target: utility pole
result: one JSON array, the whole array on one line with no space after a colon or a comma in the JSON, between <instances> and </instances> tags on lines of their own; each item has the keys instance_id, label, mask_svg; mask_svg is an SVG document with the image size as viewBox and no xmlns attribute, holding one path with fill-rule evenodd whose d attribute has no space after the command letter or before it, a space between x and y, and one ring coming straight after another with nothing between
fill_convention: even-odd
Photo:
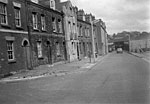
<instances>
[{"instance_id":1,"label":"utility pole","mask_svg":"<svg viewBox=\"0 0 150 104\"><path fill-rule=\"evenodd\" d=\"M129 44L129 52L131 52L130 40L130 34L128 34L128 38Z\"/></svg>"},{"instance_id":2,"label":"utility pole","mask_svg":"<svg viewBox=\"0 0 150 104\"><path fill-rule=\"evenodd\" d=\"M91 24L92 36L91 35L92 39L92 45L93 57L93 61L95 64L95 46L94 35L93 30L94 32L93 25L93 20L91 20Z\"/></svg>"}]
</instances>

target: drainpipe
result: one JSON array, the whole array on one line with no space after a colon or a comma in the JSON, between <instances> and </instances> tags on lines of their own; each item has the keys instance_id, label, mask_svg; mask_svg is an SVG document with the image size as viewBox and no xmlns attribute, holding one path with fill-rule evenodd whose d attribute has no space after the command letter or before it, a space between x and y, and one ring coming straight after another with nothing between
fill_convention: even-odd
<instances>
[{"instance_id":1,"label":"drainpipe","mask_svg":"<svg viewBox=\"0 0 150 104\"><path fill-rule=\"evenodd\" d=\"M92 35L92 45L93 57L93 61L95 64L95 46L94 37L93 30L94 32L93 25L93 19L91 22Z\"/></svg>"},{"instance_id":2,"label":"drainpipe","mask_svg":"<svg viewBox=\"0 0 150 104\"><path fill-rule=\"evenodd\" d=\"M32 55L33 57L32 53L32 49L31 36L31 27L29 23L29 18L28 20L29 15L27 14L29 14L28 7L28 2L27 4L28 0L25 0L25 8L26 18L26 22L28 34L28 37L30 45L30 54L31 52L30 56L31 68L32 69L33 69L32 60Z\"/></svg>"}]
</instances>

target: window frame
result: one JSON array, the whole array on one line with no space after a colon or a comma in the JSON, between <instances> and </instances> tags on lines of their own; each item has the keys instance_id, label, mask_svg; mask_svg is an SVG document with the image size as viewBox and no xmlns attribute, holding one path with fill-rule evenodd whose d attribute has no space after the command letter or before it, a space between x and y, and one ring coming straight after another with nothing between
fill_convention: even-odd
<instances>
[{"instance_id":1,"label":"window frame","mask_svg":"<svg viewBox=\"0 0 150 104\"><path fill-rule=\"evenodd\" d=\"M3 7L3 10L0 11L0 24L4 25L8 25L8 21L7 10L7 4L0 2L0 4L1 10ZM3 18L2 19L2 17L3 17ZM5 20L2 20L3 19ZM3 21L3 22L2 23L2 21ZM4 21L5 21L5 22L4 23Z\"/></svg>"},{"instance_id":2,"label":"window frame","mask_svg":"<svg viewBox=\"0 0 150 104\"><path fill-rule=\"evenodd\" d=\"M14 46L14 40L6 40L7 52L7 58L9 62L14 61L15 61L15 57ZM11 59L11 57L12 57L12 58Z\"/></svg>"},{"instance_id":3,"label":"window frame","mask_svg":"<svg viewBox=\"0 0 150 104\"><path fill-rule=\"evenodd\" d=\"M53 32L57 32L56 19L55 17L52 17L52 26Z\"/></svg>"},{"instance_id":4,"label":"window frame","mask_svg":"<svg viewBox=\"0 0 150 104\"><path fill-rule=\"evenodd\" d=\"M60 44L59 42L56 42L56 55L59 56L61 55L61 52L60 49L61 51Z\"/></svg>"},{"instance_id":5,"label":"window frame","mask_svg":"<svg viewBox=\"0 0 150 104\"><path fill-rule=\"evenodd\" d=\"M42 41L37 41L37 54L38 58L43 58L42 45Z\"/></svg>"},{"instance_id":6,"label":"window frame","mask_svg":"<svg viewBox=\"0 0 150 104\"><path fill-rule=\"evenodd\" d=\"M33 28L35 30L39 29L38 28L38 16L36 12L33 12L32 15Z\"/></svg>"},{"instance_id":7,"label":"window frame","mask_svg":"<svg viewBox=\"0 0 150 104\"><path fill-rule=\"evenodd\" d=\"M55 10L56 8L55 4L55 0L50 0L50 8Z\"/></svg>"},{"instance_id":8,"label":"window frame","mask_svg":"<svg viewBox=\"0 0 150 104\"><path fill-rule=\"evenodd\" d=\"M46 31L46 20L45 15L42 14L41 17L41 27L42 31Z\"/></svg>"},{"instance_id":9,"label":"window frame","mask_svg":"<svg viewBox=\"0 0 150 104\"><path fill-rule=\"evenodd\" d=\"M14 7L15 16L15 23L16 27L21 27L21 9L18 7ZM17 12L17 10L19 14L18 15L16 14ZM16 22L16 20L19 24L19 26ZM19 17L16 17L17 16Z\"/></svg>"},{"instance_id":10,"label":"window frame","mask_svg":"<svg viewBox=\"0 0 150 104\"><path fill-rule=\"evenodd\" d=\"M62 23L61 19L58 19L58 32L61 33L63 32L62 27Z\"/></svg>"}]
</instances>

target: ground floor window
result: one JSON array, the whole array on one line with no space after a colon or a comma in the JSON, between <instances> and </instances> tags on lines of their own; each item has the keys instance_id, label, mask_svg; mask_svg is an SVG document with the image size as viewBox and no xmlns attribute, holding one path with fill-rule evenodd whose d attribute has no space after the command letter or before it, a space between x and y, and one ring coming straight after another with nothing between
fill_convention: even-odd
<instances>
[{"instance_id":1,"label":"ground floor window","mask_svg":"<svg viewBox=\"0 0 150 104\"><path fill-rule=\"evenodd\" d=\"M14 51L14 41L7 41L7 51L8 61L12 61L15 60Z\"/></svg>"},{"instance_id":2,"label":"ground floor window","mask_svg":"<svg viewBox=\"0 0 150 104\"><path fill-rule=\"evenodd\" d=\"M59 56L60 56L60 46L59 42L56 42L56 55Z\"/></svg>"},{"instance_id":3,"label":"ground floor window","mask_svg":"<svg viewBox=\"0 0 150 104\"><path fill-rule=\"evenodd\" d=\"M37 45L38 57L38 58L42 58L42 43L43 42L39 41L38 40Z\"/></svg>"}]
</instances>

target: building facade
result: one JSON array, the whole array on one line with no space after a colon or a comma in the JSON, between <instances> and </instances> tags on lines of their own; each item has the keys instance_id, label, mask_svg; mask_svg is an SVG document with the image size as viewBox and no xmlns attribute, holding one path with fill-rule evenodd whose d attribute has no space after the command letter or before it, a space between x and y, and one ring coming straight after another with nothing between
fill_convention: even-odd
<instances>
[{"instance_id":1,"label":"building facade","mask_svg":"<svg viewBox=\"0 0 150 104\"><path fill-rule=\"evenodd\" d=\"M1 35L0 39L1 45L0 52L0 75L4 75L8 73L25 70L28 69L33 69L33 67L40 66L38 65L52 64L66 60L66 54L65 39L63 23L63 13L56 10L55 11L55 7L51 7L50 5L44 5L44 3L39 0L0 0L0 9L1 7L0 19L1 23L0 24L0 35Z\"/></svg>"},{"instance_id":2,"label":"building facade","mask_svg":"<svg viewBox=\"0 0 150 104\"><path fill-rule=\"evenodd\" d=\"M67 2L61 2L59 3L59 7L58 9L64 13L64 22L65 38L66 44L67 54L67 58L69 62L76 60L79 58L78 43L79 45L77 30L77 13L76 15L77 10L76 7L73 7L71 2L69 1L65 1Z\"/></svg>"},{"instance_id":3,"label":"building facade","mask_svg":"<svg viewBox=\"0 0 150 104\"><path fill-rule=\"evenodd\" d=\"M131 37L129 42L130 46L130 51L133 52L140 52L149 51L150 49L150 34L145 34L147 35L141 34L140 35L133 38L134 37Z\"/></svg>"},{"instance_id":4,"label":"building facade","mask_svg":"<svg viewBox=\"0 0 150 104\"><path fill-rule=\"evenodd\" d=\"M106 26L104 22L100 19L96 20L95 19L94 24L95 24L97 29L96 28L97 34L96 33L97 37L96 35L98 44L97 46L99 48L97 49L98 51L99 56L100 55L104 55L108 53L108 44L107 35L108 35L106 30Z\"/></svg>"},{"instance_id":5,"label":"building facade","mask_svg":"<svg viewBox=\"0 0 150 104\"><path fill-rule=\"evenodd\" d=\"M21 70L29 68L31 68L30 62L30 49L29 47L30 45L28 37L26 15L26 9L25 1L23 0L0 0L0 9L1 7L0 14L0 45L0 75L2 75L7 74L7 73Z\"/></svg>"},{"instance_id":6,"label":"building facade","mask_svg":"<svg viewBox=\"0 0 150 104\"><path fill-rule=\"evenodd\" d=\"M27 3L28 7L28 23L30 27L30 32L29 30L31 45L32 50L31 48L32 59L32 63L33 67L41 65L48 64L52 65L55 63L66 60L65 59L65 51L66 53L65 44L65 39L63 25L63 13L59 12L60 11L55 10L55 1L51 2L46 0L41 0L37 2L32 2L28 1ZM54 4L51 4L52 3ZM48 5L45 5L46 4Z\"/></svg>"},{"instance_id":7,"label":"building facade","mask_svg":"<svg viewBox=\"0 0 150 104\"><path fill-rule=\"evenodd\" d=\"M78 37L79 41L79 48L80 56L81 60L83 58L89 57L92 57L93 52L92 43L92 30L93 32L92 27L92 25L90 21L92 20L92 16L91 14L89 15L85 14L84 10L78 10L78 17L77 22L78 20L78 27L77 25L78 31L79 36L78 34L79 39ZM94 28L95 30L95 25Z\"/></svg>"}]
</instances>

